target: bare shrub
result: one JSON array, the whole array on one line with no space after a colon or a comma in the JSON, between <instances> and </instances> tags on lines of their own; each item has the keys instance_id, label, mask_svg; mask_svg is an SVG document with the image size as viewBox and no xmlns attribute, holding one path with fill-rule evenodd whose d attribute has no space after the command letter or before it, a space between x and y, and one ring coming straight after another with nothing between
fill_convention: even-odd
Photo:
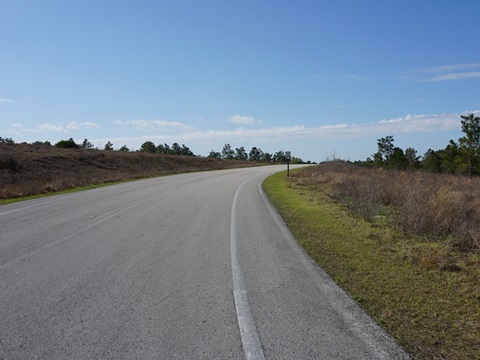
<instances>
[{"instance_id":1,"label":"bare shrub","mask_svg":"<svg viewBox=\"0 0 480 360\"><path fill-rule=\"evenodd\" d=\"M350 210L370 220L386 215L392 222L406 233L434 239L452 239L452 245L457 246L465 250L480 250L480 191L480 178L472 178L463 176L414 172L387 171L382 169L362 168L349 163L336 161L331 163L323 163L316 167L310 167L298 172L303 184L328 184L332 186L332 197L346 205Z\"/></svg>"},{"instance_id":2,"label":"bare shrub","mask_svg":"<svg viewBox=\"0 0 480 360\"><path fill-rule=\"evenodd\" d=\"M423 248L418 251L417 256L417 261L418 265L422 268L433 269L440 268L445 262L445 255L441 248L428 247L430 248Z\"/></svg>"},{"instance_id":3,"label":"bare shrub","mask_svg":"<svg viewBox=\"0 0 480 360\"><path fill-rule=\"evenodd\" d=\"M398 210L395 220L404 231L413 234L437 237L446 237L453 236L456 240L455 245L465 248L480 248L473 234L477 234L480 230L480 220L479 179L472 179L465 177L456 177L451 175L429 174L423 174L423 181L411 183L404 191L402 200L395 205Z\"/></svg>"}]
</instances>

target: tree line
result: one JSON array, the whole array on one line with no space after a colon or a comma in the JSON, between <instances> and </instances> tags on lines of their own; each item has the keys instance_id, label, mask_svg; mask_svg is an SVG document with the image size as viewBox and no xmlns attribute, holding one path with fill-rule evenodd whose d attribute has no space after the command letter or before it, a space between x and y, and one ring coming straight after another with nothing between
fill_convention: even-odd
<instances>
[{"instance_id":1,"label":"tree line","mask_svg":"<svg viewBox=\"0 0 480 360\"><path fill-rule=\"evenodd\" d=\"M258 147L253 146L248 153L244 146L233 149L230 144L225 144L221 152L211 150L207 157L212 158L271 163L282 163L286 162L284 150L280 150L272 154L263 151ZM165 143L156 145L151 141L145 141L140 147L139 152L174 155L189 156L193 157L197 156L191 151L189 147L184 144L181 145L175 142L171 146ZM71 138L65 140L61 140L53 145L48 141L35 141L31 145L44 146L54 146L58 148L73 149L97 149L88 139L84 139L82 143L78 144ZM310 161L305 162L300 158L292 157L291 163L296 164L310 164ZM0 143L4 143L15 144L14 140L10 138L2 138L0 135ZM109 140L104 146L103 150L114 150L113 145ZM117 151L131 151L125 144Z\"/></svg>"},{"instance_id":2,"label":"tree line","mask_svg":"<svg viewBox=\"0 0 480 360\"><path fill-rule=\"evenodd\" d=\"M72 137L67 140L61 140L54 145L54 146L59 148L84 149L92 149L95 147L94 146L88 139L84 139L82 143L80 144L76 144ZM113 145L114 144L109 141L104 145L104 150L114 150ZM121 151L130 151L128 147L124 144L122 147L117 150ZM36 142L32 143L35 145L42 145L42 143ZM50 145L50 143L45 141L44 145Z\"/></svg>"},{"instance_id":3,"label":"tree line","mask_svg":"<svg viewBox=\"0 0 480 360\"><path fill-rule=\"evenodd\" d=\"M394 146L394 139L392 135L387 136L377 140L378 151L364 161L356 161L355 163L365 166L374 167L380 167L388 169L409 170L416 170L420 169L431 172L457 174L466 174L471 176L480 174L480 118L471 113L467 115L461 115L461 126L464 136L460 137L457 142L450 140L448 144L444 149L436 150L428 149L423 156L418 156L417 151L413 148L408 148L404 150L398 147Z\"/></svg>"},{"instance_id":4,"label":"tree line","mask_svg":"<svg viewBox=\"0 0 480 360\"><path fill-rule=\"evenodd\" d=\"M207 157L212 158L231 160L236 160L271 163L282 163L286 161L283 149L272 154L263 151L259 148L254 146L248 153L244 146L233 149L231 145L227 143L220 152L213 150L211 150ZM163 144L155 145L152 141L148 141L143 143L139 151L154 153L190 156L195 156L186 145L174 143L171 147L167 144ZM302 159L293 157L290 162L299 164L304 163Z\"/></svg>"},{"instance_id":5,"label":"tree line","mask_svg":"<svg viewBox=\"0 0 480 360\"><path fill-rule=\"evenodd\" d=\"M219 158L231 160L236 160L249 161L271 163L286 163L285 151L281 150L271 154L263 151L260 148L253 146L249 152L247 152L244 146L237 148L233 149L231 145L227 143L224 146L221 152L211 150L208 157L213 158ZM300 158L292 156L290 162L294 164L311 164L311 160L306 162Z\"/></svg>"}]
</instances>

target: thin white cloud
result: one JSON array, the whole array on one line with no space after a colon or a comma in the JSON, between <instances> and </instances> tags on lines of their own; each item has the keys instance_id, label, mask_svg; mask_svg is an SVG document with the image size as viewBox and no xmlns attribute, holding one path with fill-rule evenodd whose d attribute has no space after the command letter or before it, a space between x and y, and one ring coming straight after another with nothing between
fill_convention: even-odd
<instances>
[{"instance_id":1,"label":"thin white cloud","mask_svg":"<svg viewBox=\"0 0 480 360\"><path fill-rule=\"evenodd\" d=\"M80 125L73 121L72 121L65 125L65 129L64 132L67 132L80 129Z\"/></svg>"},{"instance_id":2,"label":"thin white cloud","mask_svg":"<svg viewBox=\"0 0 480 360\"><path fill-rule=\"evenodd\" d=\"M456 64L440 66L428 68L423 68L416 71L417 73L421 74L421 78L417 81L422 82L429 82L452 81L466 79L476 78L480 77L480 71L470 71L476 69L480 69L480 63L467 63L465 64Z\"/></svg>"},{"instance_id":3,"label":"thin white cloud","mask_svg":"<svg viewBox=\"0 0 480 360\"><path fill-rule=\"evenodd\" d=\"M44 124L39 124L39 125L32 129L30 129L32 133L33 132L45 133L52 132L65 132L67 131L67 127L63 125L58 124L42 123Z\"/></svg>"},{"instance_id":4,"label":"thin white cloud","mask_svg":"<svg viewBox=\"0 0 480 360\"><path fill-rule=\"evenodd\" d=\"M253 125L258 123L261 121L255 120L255 118L249 116L245 116L238 114L237 115L233 115L229 118L229 122L234 123L232 124L249 125Z\"/></svg>"},{"instance_id":5,"label":"thin white cloud","mask_svg":"<svg viewBox=\"0 0 480 360\"><path fill-rule=\"evenodd\" d=\"M139 147L145 141L175 142L188 144L188 145L225 142L236 143L248 142L267 143L275 143L283 140L316 139L324 141L334 141L375 136L383 136L387 134L399 134L430 133L456 130L460 130L460 116L472 112L468 112L444 114L408 114L402 117L383 119L369 123L346 124L342 123L311 127L303 125L297 125L256 129L245 128L241 127L233 130L204 130L192 129L188 130L182 129L176 133L143 135L138 137L124 137L111 139L98 139L98 141L110 140L116 143L126 143L133 147ZM473 111L476 115L480 110Z\"/></svg>"},{"instance_id":6,"label":"thin white cloud","mask_svg":"<svg viewBox=\"0 0 480 360\"><path fill-rule=\"evenodd\" d=\"M412 100L405 100L400 102L403 104L416 104L428 102L427 101L426 99L414 99Z\"/></svg>"},{"instance_id":7,"label":"thin white cloud","mask_svg":"<svg viewBox=\"0 0 480 360\"><path fill-rule=\"evenodd\" d=\"M79 124L81 125L79 126L89 129L97 129L101 127L100 125L94 122L84 122Z\"/></svg>"},{"instance_id":8,"label":"thin white cloud","mask_svg":"<svg viewBox=\"0 0 480 360\"><path fill-rule=\"evenodd\" d=\"M184 139L231 138L252 139L261 139L265 141L275 141L285 138L316 138L324 140L338 140L350 138L359 138L392 133L392 134L407 133L419 133L460 130L460 116L471 112L471 111L461 113L439 114L409 114L403 117L383 119L370 123L342 124L333 124L315 127L307 127L303 125L257 129L256 130L240 128L235 130L217 131L199 131L181 134ZM480 110L472 112L480 114Z\"/></svg>"},{"instance_id":9,"label":"thin white cloud","mask_svg":"<svg viewBox=\"0 0 480 360\"><path fill-rule=\"evenodd\" d=\"M475 69L480 68L480 63L469 63L465 64L460 64L446 65L434 67L420 69L420 71L424 72L433 73L445 73L461 71L469 69Z\"/></svg>"},{"instance_id":10,"label":"thin white cloud","mask_svg":"<svg viewBox=\"0 0 480 360\"><path fill-rule=\"evenodd\" d=\"M204 131L200 131L184 134L185 138L210 139L221 139L225 138L246 139L268 139L272 137L282 138L294 134L302 134L307 128L302 125L293 125L295 126L254 129L239 128L234 130L223 130L219 131L215 130Z\"/></svg>"},{"instance_id":11,"label":"thin white cloud","mask_svg":"<svg viewBox=\"0 0 480 360\"><path fill-rule=\"evenodd\" d=\"M371 80L371 78L364 76L353 74L342 74L344 75L340 75L340 79L344 80L357 81L364 81Z\"/></svg>"},{"instance_id":12,"label":"thin white cloud","mask_svg":"<svg viewBox=\"0 0 480 360\"><path fill-rule=\"evenodd\" d=\"M476 72L470 72L454 73L440 74L433 77L422 80L424 82L430 82L458 80L464 79L475 78L480 77L480 71Z\"/></svg>"},{"instance_id":13,"label":"thin white cloud","mask_svg":"<svg viewBox=\"0 0 480 360\"><path fill-rule=\"evenodd\" d=\"M387 119L383 119L377 122L372 124L373 127L384 130L388 130L392 133L415 133L430 132L454 130L459 129L460 125L460 116L464 113L457 113L453 114L421 114L413 115L409 114L403 117Z\"/></svg>"},{"instance_id":14,"label":"thin white cloud","mask_svg":"<svg viewBox=\"0 0 480 360\"><path fill-rule=\"evenodd\" d=\"M10 103L15 101L13 99L5 98L0 98L0 103Z\"/></svg>"},{"instance_id":15,"label":"thin white cloud","mask_svg":"<svg viewBox=\"0 0 480 360\"><path fill-rule=\"evenodd\" d=\"M338 110L343 109L350 108L354 106L353 104L347 104L339 105L325 106L317 104L314 104L310 107L320 108L320 110Z\"/></svg>"},{"instance_id":16,"label":"thin white cloud","mask_svg":"<svg viewBox=\"0 0 480 360\"><path fill-rule=\"evenodd\" d=\"M9 132L16 135L23 134L39 134L58 133L62 133L67 134L78 130L85 129L95 129L100 128L100 125L94 122L86 122L78 123L74 121L71 121L65 124L57 123L53 124L48 122L34 125L33 127L27 127L21 124L12 124L10 127Z\"/></svg>"},{"instance_id":17,"label":"thin white cloud","mask_svg":"<svg viewBox=\"0 0 480 360\"><path fill-rule=\"evenodd\" d=\"M197 129L177 122L135 120L123 121L116 121L117 125L127 126L126 131L121 135L117 131L117 137L98 133L99 138L89 140L96 144L103 144L109 141L121 145L125 144L132 149L137 149L146 141L187 144L193 148L200 144L207 145L219 143L252 143L263 144L299 140L339 141L351 139L358 139L379 136L402 134L436 133L446 131L461 131L460 116L470 113L480 114L480 110L456 113L440 114L408 114L401 117L380 119L369 123L355 123L351 124L339 123L332 123L320 126L306 126L298 123L289 126L266 127L258 129L240 127L236 129L226 130ZM8 136L20 134L63 134L72 133L72 137L82 129L93 129L101 127L93 122L78 123L73 121L65 124L51 123L44 123L28 128L20 124L12 124L7 132ZM131 127L142 126L143 131L138 133L138 137L132 134Z\"/></svg>"},{"instance_id":18,"label":"thin white cloud","mask_svg":"<svg viewBox=\"0 0 480 360\"><path fill-rule=\"evenodd\" d=\"M184 124L180 122L174 122L162 120L155 120L137 119L132 120L117 120L113 121L113 124L118 125L122 127L129 127L135 130L139 131L143 131L150 130L148 131L163 129L172 129L189 130L193 129L192 127Z\"/></svg>"},{"instance_id":19,"label":"thin white cloud","mask_svg":"<svg viewBox=\"0 0 480 360\"><path fill-rule=\"evenodd\" d=\"M329 80L336 79L334 80L340 79L338 80L353 81L367 81L376 80L379 78L370 76L348 73L343 73L345 74L338 74L333 76L315 75L313 77L314 79L321 80Z\"/></svg>"}]
</instances>

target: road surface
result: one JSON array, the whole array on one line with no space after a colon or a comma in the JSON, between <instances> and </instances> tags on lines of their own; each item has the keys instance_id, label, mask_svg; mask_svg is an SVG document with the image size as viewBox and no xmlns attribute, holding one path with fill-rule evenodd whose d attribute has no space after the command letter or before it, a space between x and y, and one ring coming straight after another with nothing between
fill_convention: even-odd
<instances>
[{"instance_id":1,"label":"road surface","mask_svg":"<svg viewBox=\"0 0 480 360\"><path fill-rule=\"evenodd\" d=\"M261 190L260 184L267 176L285 168L273 166L168 176L0 206L0 359L351 359L392 359L407 358L406 354L357 307L299 247Z\"/></svg>"}]
</instances>

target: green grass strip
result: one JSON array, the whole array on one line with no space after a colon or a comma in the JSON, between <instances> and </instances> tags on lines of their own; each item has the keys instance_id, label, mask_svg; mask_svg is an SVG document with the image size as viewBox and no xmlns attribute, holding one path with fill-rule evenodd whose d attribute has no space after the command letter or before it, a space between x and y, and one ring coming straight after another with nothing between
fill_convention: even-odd
<instances>
[{"instance_id":1,"label":"green grass strip","mask_svg":"<svg viewBox=\"0 0 480 360\"><path fill-rule=\"evenodd\" d=\"M315 188L299 185L294 178L287 178L285 173L279 173L268 178L263 185L265 191L286 222L293 235L315 261L380 325L407 351L415 358L422 359L446 358L451 359L480 359L480 297L479 274L480 260L478 254L473 254L463 263L460 271L451 272L419 266L415 261L415 253L424 249L424 244L414 239L408 239L385 225L373 224L351 215L344 207L331 201L320 187ZM432 247L425 247L430 252Z\"/></svg>"}]
</instances>

